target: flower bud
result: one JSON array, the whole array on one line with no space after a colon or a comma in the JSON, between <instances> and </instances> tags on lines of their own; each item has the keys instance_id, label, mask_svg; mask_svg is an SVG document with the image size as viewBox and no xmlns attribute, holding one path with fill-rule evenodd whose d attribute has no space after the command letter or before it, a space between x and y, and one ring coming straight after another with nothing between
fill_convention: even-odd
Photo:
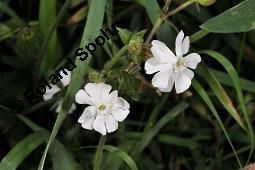
<instances>
[{"instance_id":1,"label":"flower bud","mask_svg":"<svg viewBox=\"0 0 255 170\"><path fill-rule=\"evenodd\" d=\"M25 57L28 59L31 58L35 57L38 53L38 52L41 47L42 40L43 40L41 32L40 33L39 29L30 27L24 27L17 35L15 45L15 50L20 56Z\"/></svg>"},{"instance_id":2,"label":"flower bud","mask_svg":"<svg viewBox=\"0 0 255 170\"><path fill-rule=\"evenodd\" d=\"M215 3L217 1L215 0L197 0L198 3L203 6L209 6Z\"/></svg>"},{"instance_id":3,"label":"flower bud","mask_svg":"<svg viewBox=\"0 0 255 170\"><path fill-rule=\"evenodd\" d=\"M142 48L143 39L139 37L135 37L131 39L128 45L128 49L129 53L131 53L133 55L140 55Z\"/></svg>"},{"instance_id":4,"label":"flower bud","mask_svg":"<svg viewBox=\"0 0 255 170\"><path fill-rule=\"evenodd\" d=\"M104 80L101 74L95 71L91 71L93 72L89 73L89 80L92 82L99 83L100 82L104 82Z\"/></svg>"}]
</instances>

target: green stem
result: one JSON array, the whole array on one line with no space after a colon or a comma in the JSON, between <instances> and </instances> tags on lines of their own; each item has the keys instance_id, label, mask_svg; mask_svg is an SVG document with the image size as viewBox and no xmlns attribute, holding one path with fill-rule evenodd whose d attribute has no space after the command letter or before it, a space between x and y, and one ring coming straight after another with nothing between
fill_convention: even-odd
<instances>
[{"instance_id":1,"label":"green stem","mask_svg":"<svg viewBox=\"0 0 255 170\"><path fill-rule=\"evenodd\" d=\"M111 57L111 60L105 64L104 69L102 71L103 74L108 72L117 61L122 58L122 55L127 51L128 47L127 45L126 45L122 47L112 59Z\"/></svg>"},{"instance_id":2,"label":"green stem","mask_svg":"<svg viewBox=\"0 0 255 170\"><path fill-rule=\"evenodd\" d=\"M183 4L179 6L173 10L167 13L163 18L163 20L164 20L169 17L175 14L184 9L195 2L195 0L189 0Z\"/></svg>"},{"instance_id":3,"label":"green stem","mask_svg":"<svg viewBox=\"0 0 255 170\"><path fill-rule=\"evenodd\" d=\"M195 2L195 0L190 0L188 1L183 4L179 6L173 10L167 13L162 15L158 18L151 31L145 42L148 43L150 42L153 36L156 32L163 22L165 20L169 17L175 14L184 9ZM170 6L170 2L168 2L169 4ZM167 7L162 8L164 9Z\"/></svg>"},{"instance_id":4,"label":"green stem","mask_svg":"<svg viewBox=\"0 0 255 170\"><path fill-rule=\"evenodd\" d=\"M102 155L105 142L106 138L106 135L102 136L104 135L101 135L99 143L95 154L94 163L93 170L100 170L100 167Z\"/></svg>"},{"instance_id":5,"label":"green stem","mask_svg":"<svg viewBox=\"0 0 255 170\"><path fill-rule=\"evenodd\" d=\"M245 44L246 38L246 33L243 33L240 47L240 51L238 56L236 65L238 73L240 72L240 67L243 56Z\"/></svg>"}]
</instances>

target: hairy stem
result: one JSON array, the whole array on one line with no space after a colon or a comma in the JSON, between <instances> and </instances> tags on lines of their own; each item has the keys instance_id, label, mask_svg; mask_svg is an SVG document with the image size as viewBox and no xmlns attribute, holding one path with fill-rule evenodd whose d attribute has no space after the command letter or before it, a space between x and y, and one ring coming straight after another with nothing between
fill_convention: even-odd
<instances>
[{"instance_id":1,"label":"hairy stem","mask_svg":"<svg viewBox=\"0 0 255 170\"><path fill-rule=\"evenodd\" d=\"M99 143L95 154L94 163L93 170L100 170L100 167L102 155L105 142L106 138L106 135L102 136L104 135L101 135Z\"/></svg>"}]
</instances>

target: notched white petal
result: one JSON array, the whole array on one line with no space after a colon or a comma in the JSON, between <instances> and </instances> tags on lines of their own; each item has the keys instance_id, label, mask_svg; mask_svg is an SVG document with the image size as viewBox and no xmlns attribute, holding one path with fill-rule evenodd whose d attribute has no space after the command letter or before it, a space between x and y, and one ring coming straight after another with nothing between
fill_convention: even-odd
<instances>
[{"instance_id":1,"label":"notched white petal","mask_svg":"<svg viewBox=\"0 0 255 170\"><path fill-rule=\"evenodd\" d=\"M178 34L176 38L175 45L175 49L177 57L178 56L182 56L183 55L182 50L182 42L184 38L184 34L182 30L178 33Z\"/></svg>"},{"instance_id":2,"label":"notched white petal","mask_svg":"<svg viewBox=\"0 0 255 170\"><path fill-rule=\"evenodd\" d=\"M75 101L80 104L90 104L91 106L92 103L90 98L87 93L83 90L79 90L76 94L75 97Z\"/></svg>"},{"instance_id":3,"label":"notched white petal","mask_svg":"<svg viewBox=\"0 0 255 170\"><path fill-rule=\"evenodd\" d=\"M108 133L110 133L116 131L118 127L118 123L114 118L112 115L107 115L105 121L106 128Z\"/></svg>"},{"instance_id":4,"label":"notched white petal","mask_svg":"<svg viewBox=\"0 0 255 170\"><path fill-rule=\"evenodd\" d=\"M105 116L97 115L96 118L93 123L93 127L95 130L103 135L106 135L106 131L105 120Z\"/></svg>"},{"instance_id":5,"label":"notched white petal","mask_svg":"<svg viewBox=\"0 0 255 170\"><path fill-rule=\"evenodd\" d=\"M130 111L126 109L119 107L117 108L113 108L112 112L111 112L113 116L115 119L116 120L120 122L124 120L128 115Z\"/></svg>"},{"instance_id":6,"label":"notched white petal","mask_svg":"<svg viewBox=\"0 0 255 170\"><path fill-rule=\"evenodd\" d=\"M192 53L183 58L183 60L184 60L187 67L194 69L197 67L198 63L199 63L201 62L201 58L199 54L195 53Z\"/></svg>"},{"instance_id":7,"label":"notched white petal","mask_svg":"<svg viewBox=\"0 0 255 170\"><path fill-rule=\"evenodd\" d=\"M171 71L169 70L165 71L162 71L155 74L152 80L152 84L154 87L161 88L167 88L169 79L171 75Z\"/></svg>"},{"instance_id":8,"label":"notched white petal","mask_svg":"<svg viewBox=\"0 0 255 170\"><path fill-rule=\"evenodd\" d=\"M179 73L176 78L175 83L175 89L177 94L181 93L185 91L190 87L191 83L191 79L183 73Z\"/></svg>"}]
</instances>

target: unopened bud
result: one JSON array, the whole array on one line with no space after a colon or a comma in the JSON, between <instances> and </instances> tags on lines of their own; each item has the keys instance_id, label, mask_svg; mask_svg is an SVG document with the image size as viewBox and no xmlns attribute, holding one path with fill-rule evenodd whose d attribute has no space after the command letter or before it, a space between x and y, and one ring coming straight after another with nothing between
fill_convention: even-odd
<instances>
[{"instance_id":1,"label":"unopened bud","mask_svg":"<svg viewBox=\"0 0 255 170\"><path fill-rule=\"evenodd\" d=\"M104 80L101 74L95 71L91 71L93 72L89 73L89 80L92 82L98 83L103 81Z\"/></svg>"},{"instance_id":2,"label":"unopened bud","mask_svg":"<svg viewBox=\"0 0 255 170\"><path fill-rule=\"evenodd\" d=\"M128 49L129 53L131 53L133 55L140 55L142 48L143 39L139 38L132 38L129 43L128 45Z\"/></svg>"},{"instance_id":3,"label":"unopened bud","mask_svg":"<svg viewBox=\"0 0 255 170\"><path fill-rule=\"evenodd\" d=\"M215 0L197 0L198 3L203 6L209 6L215 3L217 1Z\"/></svg>"}]
</instances>

